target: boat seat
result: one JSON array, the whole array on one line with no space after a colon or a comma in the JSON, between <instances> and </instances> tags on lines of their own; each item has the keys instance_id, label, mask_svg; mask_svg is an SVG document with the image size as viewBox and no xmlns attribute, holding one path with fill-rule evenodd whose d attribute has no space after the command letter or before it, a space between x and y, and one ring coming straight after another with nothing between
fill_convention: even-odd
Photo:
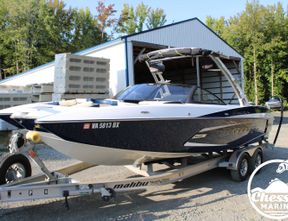
<instances>
[{"instance_id":1,"label":"boat seat","mask_svg":"<svg viewBox=\"0 0 288 221\"><path fill-rule=\"evenodd\" d=\"M59 101L59 106L73 107L75 106L79 107L77 106L86 107L91 107L95 105L92 101L83 100L83 99L81 100L73 99L71 100L63 100Z\"/></svg>"},{"instance_id":2,"label":"boat seat","mask_svg":"<svg viewBox=\"0 0 288 221\"><path fill-rule=\"evenodd\" d=\"M63 100L59 101L59 106L73 106L77 104L77 103L76 99L72 99L74 100Z\"/></svg>"},{"instance_id":3,"label":"boat seat","mask_svg":"<svg viewBox=\"0 0 288 221\"><path fill-rule=\"evenodd\" d=\"M90 101L85 101L87 102L77 103L75 106L79 107L77 106L84 107L92 107L96 105L94 103Z\"/></svg>"}]
</instances>

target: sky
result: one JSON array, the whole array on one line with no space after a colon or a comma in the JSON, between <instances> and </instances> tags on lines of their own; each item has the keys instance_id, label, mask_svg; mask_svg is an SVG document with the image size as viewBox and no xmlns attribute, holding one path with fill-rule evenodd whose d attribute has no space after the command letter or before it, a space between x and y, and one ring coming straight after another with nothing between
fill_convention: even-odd
<instances>
[{"instance_id":1,"label":"sky","mask_svg":"<svg viewBox=\"0 0 288 221\"><path fill-rule=\"evenodd\" d=\"M197 17L204 22L205 22L207 16L211 16L215 18L219 18L221 16L228 18L237 14L245 9L246 0L173 0L132 0L105 0L104 2L107 4L115 4L115 9L120 12L124 3L135 6L142 2L147 5L153 8L161 8L165 11L167 19L166 25L167 24L188 19L195 17ZM68 7L86 8L86 7L90 8L91 12L94 14L96 11L97 0L64 0L64 1ZM287 10L288 0L281 0L277 1L269 0L259 0L260 4L265 5L270 5L278 3L276 2L281 2L286 12Z\"/></svg>"}]
</instances>

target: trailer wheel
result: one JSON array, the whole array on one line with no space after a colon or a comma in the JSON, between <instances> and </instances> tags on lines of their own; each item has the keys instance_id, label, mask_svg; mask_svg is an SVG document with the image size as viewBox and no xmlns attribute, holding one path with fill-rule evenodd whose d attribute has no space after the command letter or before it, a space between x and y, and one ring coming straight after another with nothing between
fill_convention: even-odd
<instances>
[{"instance_id":1,"label":"trailer wheel","mask_svg":"<svg viewBox=\"0 0 288 221\"><path fill-rule=\"evenodd\" d=\"M263 154L261 150L259 149L257 149L251 158L249 164L250 162L249 169L250 171L248 172L252 173L259 165L263 163ZM258 170L260 171L257 171L258 174L261 170Z\"/></svg>"},{"instance_id":2,"label":"trailer wheel","mask_svg":"<svg viewBox=\"0 0 288 221\"><path fill-rule=\"evenodd\" d=\"M115 191L113 189L109 188L105 189L112 195L108 196L106 195L101 197L103 201L108 202L113 198L115 198Z\"/></svg>"},{"instance_id":3,"label":"trailer wheel","mask_svg":"<svg viewBox=\"0 0 288 221\"><path fill-rule=\"evenodd\" d=\"M0 158L0 185L14 182L15 181L22 179L26 177L30 177L32 171L30 162L27 157L22 154L12 154L8 153L10 154L5 155Z\"/></svg>"},{"instance_id":4,"label":"trailer wheel","mask_svg":"<svg viewBox=\"0 0 288 221\"><path fill-rule=\"evenodd\" d=\"M230 170L230 172L232 180L240 182L246 180L247 176L248 177L250 169L249 171L249 168L250 156L246 153L244 153L240 158L237 164L237 169L235 170Z\"/></svg>"}]
</instances>

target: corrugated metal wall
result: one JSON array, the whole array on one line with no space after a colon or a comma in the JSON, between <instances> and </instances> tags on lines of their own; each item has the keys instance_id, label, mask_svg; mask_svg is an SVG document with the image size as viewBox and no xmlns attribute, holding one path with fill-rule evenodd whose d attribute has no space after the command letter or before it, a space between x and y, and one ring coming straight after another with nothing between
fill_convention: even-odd
<instances>
[{"instance_id":1,"label":"corrugated metal wall","mask_svg":"<svg viewBox=\"0 0 288 221\"><path fill-rule=\"evenodd\" d=\"M226 55L238 57L242 56L238 53L226 43L222 40L213 32L209 29L197 19L193 19L185 22L180 22L177 24L168 26L151 31L141 33L127 37L128 41L140 41L147 42L155 44L166 45L176 47L198 47L208 49L215 51L219 51Z\"/></svg>"}]
</instances>

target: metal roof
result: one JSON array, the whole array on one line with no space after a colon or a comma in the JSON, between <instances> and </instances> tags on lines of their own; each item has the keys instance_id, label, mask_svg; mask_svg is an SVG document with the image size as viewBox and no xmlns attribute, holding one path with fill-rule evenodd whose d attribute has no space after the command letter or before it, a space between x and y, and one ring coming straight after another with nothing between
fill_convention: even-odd
<instances>
[{"instance_id":1,"label":"metal roof","mask_svg":"<svg viewBox=\"0 0 288 221\"><path fill-rule=\"evenodd\" d=\"M197 17L193 17L195 18L192 18L185 20L173 23L159 27L153 29L145 30L141 32L134 33L129 35L126 35L121 37L119 37L123 39L128 38L142 34L155 31L158 30L173 26L174 26L188 22L194 21L198 21L200 23L215 35L223 42L226 44L233 50L241 57L243 57L237 50L226 41L222 38L214 31L210 28L204 23L199 19Z\"/></svg>"}]
</instances>

